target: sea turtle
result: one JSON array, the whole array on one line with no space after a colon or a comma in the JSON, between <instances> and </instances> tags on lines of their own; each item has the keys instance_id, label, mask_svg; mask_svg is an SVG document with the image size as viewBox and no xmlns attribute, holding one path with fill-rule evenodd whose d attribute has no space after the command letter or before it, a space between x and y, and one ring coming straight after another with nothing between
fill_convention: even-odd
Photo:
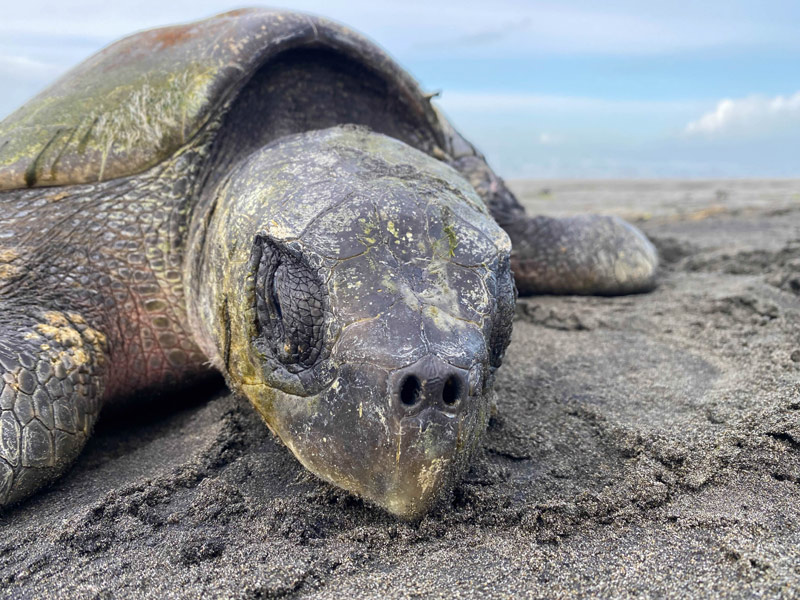
<instances>
[{"instance_id":1,"label":"sea turtle","mask_svg":"<svg viewBox=\"0 0 800 600\"><path fill-rule=\"evenodd\" d=\"M61 474L79 454L104 404L145 397L221 371L233 391L248 398L270 427L309 471L406 519L422 516L457 481L487 424L494 378L510 338L517 286L519 293L631 293L652 288L657 261L655 249L635 227L615 218L593 216L565 219L530 217L470 143L458 134L409 75L373 43L334 22L299 13L253 9L227 13L199 22L137 33L93 55L0 124L0 506L18 502Z\"/></svg>"}]
</instances>

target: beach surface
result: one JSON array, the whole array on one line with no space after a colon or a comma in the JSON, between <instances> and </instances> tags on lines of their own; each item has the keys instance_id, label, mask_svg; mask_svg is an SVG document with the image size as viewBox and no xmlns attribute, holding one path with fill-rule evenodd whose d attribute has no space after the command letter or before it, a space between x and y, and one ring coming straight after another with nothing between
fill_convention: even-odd
<instances>
[{"instance_id":1,"label":"beach surface","mask_svg":"<svg viewBox=\"0 0 800 600\"><path fill-rule=\"evenodd\" d=\"M663 265L656 291L628 297L536 297L519 300L512 344L497 378L498 408L471 469L448 502L418 524L401 522L310 475L269 432L249 405L212 386L173 403L165 398L157 414L131 414L104 418L74 468L55 485L0 517L0 598L573 598L800 597L800 181L525 181L510 182L530 212L560 216L589 212L621 215L641 227L659 248Z\"/></svg>"}]
</instances>

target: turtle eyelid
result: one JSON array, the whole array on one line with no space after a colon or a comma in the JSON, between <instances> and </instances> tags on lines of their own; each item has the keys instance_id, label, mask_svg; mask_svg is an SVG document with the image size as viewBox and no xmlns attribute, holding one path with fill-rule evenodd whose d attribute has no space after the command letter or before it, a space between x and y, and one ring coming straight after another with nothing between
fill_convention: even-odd
<instances>
[{"instance_id":1,"label":"turtle eyelid","mask_svg":"<svg viewBox=\"0 0 800 600\"><path fill-rule=\"evenodd\" d=\"M304 259L302 255L289 249L280 241L267 236L256 236L253 258L258 260L255 281L255 305L257 338L254 342L264 356L271 361L294 373L313 367L323 355L328 311L325 287L317 273Z\"/></svg>"}]
</instances>

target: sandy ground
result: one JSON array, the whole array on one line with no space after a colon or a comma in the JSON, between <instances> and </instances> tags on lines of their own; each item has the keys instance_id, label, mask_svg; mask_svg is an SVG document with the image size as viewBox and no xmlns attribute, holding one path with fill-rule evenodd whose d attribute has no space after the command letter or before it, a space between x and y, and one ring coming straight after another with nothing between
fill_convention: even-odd
<instances>
[{"instance_id":1,"label":"sandy ground","mask_svg":"<svg viewBox=\"0 0 800 600\"><path fill-rule=\"evenodd\" d=\"M251 408L223 392L196 393L191 403L156 416L135 414L103 421L78 463L57 485L0 518L0 596L11 598L525 597L570 598L800 597L800 182L590 182L526 181L513 184L532 211L562 215L588 211L622 214L637 222L657 243L665 261L659 289L648 295L616 298L536 297L519 302L513 342L498 380L499 408L474 466L447 506L416 525L401 523L308 475L259 421Z\"/></svg>"}]
</instances>

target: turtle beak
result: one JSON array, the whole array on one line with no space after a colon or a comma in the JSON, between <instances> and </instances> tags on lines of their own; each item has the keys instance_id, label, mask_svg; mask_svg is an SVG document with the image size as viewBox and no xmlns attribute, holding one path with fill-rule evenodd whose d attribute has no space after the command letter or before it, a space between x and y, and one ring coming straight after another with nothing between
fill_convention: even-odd
<instances>
[{"instance_id":1,"label":"turtle beak","mask_svg":"<svg viewBox=\"0 0 800 600\"><path fill-rule=\"evenodd\" d=\"M389 511L404 518L413 519L422 516L455 484L466 466L470 449L477 436L473 418L480 403L479 398L469 396L468 372L453 367L431 354L411 365L392 374L390 384L394 425L395 455L382 502Z\"/></svg>"},{"instance_id":2,"label":"turtle beak","mask_svg":"<svg viewBox=\"0 0 800 600\"><path fill-rule=\"evenodd\" d=\"M395 425L391 440L382 450L369 456L350 456L349 465L341 461L337 466L338 472L349 471L349 477L334 477L326 465L304 463L310 469L336 485L349 490L382 507L396 516L408 520L416 520L422 517L447 495L460 478L468 465L470 452L482 431L475 421L465 416L449 416L428 406L412 417L401 418Z\"/></svg>"},{"instance_id":3,"label":"turtle beak","mask_svg":"<svg viewBox=\"0 0 800 600\"><path fill-rule=\"evenodd\" d=\"M420 518L445 496L458 481L467 467L471 453L484 431L488 413L488 400L479 390L471 395L466 371L451 366L432 354L409 366L392 372L364 365L350 366L340 370L336 383L324 394L313 398L277 397L267 405L254 401L272 428L306 468L323 479L373 502L400 518L411 520Z\"/></svg>"},{"instance_id":4,"label":"turtle beak","mask_svg":"<svg viewBox=\"0 0 800 600\"><path fill-rule=\"evenodd\" d=\"M400 424L396 437L396 451L393 465L388 469L384 487L372 499L392 513L402 518L412 520L420 518L432 508L441 498L445 497L461 476L467 463L463 450L465 440L459 431L461 420L454 422L428 407L412 419L406 419Z\"/></svg>"}]
</instances>

